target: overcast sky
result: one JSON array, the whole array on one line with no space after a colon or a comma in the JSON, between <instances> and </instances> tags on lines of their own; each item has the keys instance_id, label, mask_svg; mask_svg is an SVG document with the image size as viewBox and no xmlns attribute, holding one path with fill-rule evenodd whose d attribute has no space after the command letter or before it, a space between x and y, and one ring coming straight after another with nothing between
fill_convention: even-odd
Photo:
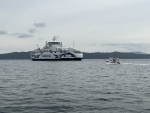
<instances>
[{"instance_id":1,"label":"overcast sky","mask_svg":"<svg viewBox=\"0 0 150 113\"><path fill-rule=\"evenodd\" d=\"M4 53L26 51L30 51L36 48L38 43L39 47L43 47L46 41L51 41L54 35L59 37L56 41L61 41L65 47L72 47L74 42L75 48L80 50L83 52L111 52L116 51L125 52L142 51L140 52L150 53L150 0L0 0L0 53Z\"/></svg>"}]
</instances>

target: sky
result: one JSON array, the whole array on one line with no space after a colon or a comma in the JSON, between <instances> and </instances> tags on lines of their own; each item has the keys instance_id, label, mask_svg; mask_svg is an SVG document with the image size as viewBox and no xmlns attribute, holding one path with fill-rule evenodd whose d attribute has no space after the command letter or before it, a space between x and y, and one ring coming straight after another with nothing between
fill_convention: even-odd
<instances>
[{"instance_id":1,"label":"sky","mask_svg":"<svg viewBox=\"0 0 150 113\"><path fill-rule=\"evenodd\" d=\"M138 51L150 54L150 0L0 0L0 54L14 52L25 52L34 50L37 46L42 48L45 45L46 41L52 41L53 36L58 36L57 41L62 42L64 47L73 47L73 42L75 48L84 52L112 52L116 51L123 52L133 52Z\"/></svg>"}]
</instances>

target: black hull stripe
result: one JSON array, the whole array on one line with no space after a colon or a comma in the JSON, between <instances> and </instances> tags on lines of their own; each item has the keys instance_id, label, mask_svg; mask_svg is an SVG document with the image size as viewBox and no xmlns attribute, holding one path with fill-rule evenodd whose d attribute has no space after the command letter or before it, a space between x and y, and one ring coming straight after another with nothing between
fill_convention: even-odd
<instances>
[{"instance_id":1,"label":"black hull stripe","mask_svg":"<svg viewBox=\"0 0 150 113\"><path fill-rule=\"evenodd\" d=\"M82 58L64 58L62 59L32 59L32 61L81 61Z\"/></svg>"}]
</instances>

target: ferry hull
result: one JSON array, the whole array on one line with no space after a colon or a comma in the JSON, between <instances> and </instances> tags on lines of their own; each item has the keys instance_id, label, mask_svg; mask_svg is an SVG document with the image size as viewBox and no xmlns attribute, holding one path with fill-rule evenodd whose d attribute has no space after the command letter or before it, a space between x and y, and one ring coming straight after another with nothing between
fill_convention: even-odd
<instances>
[{"instance_id":1,"label":"ferry hull","mask_svg":"<svg viewBox=\"0 0 150 113\"><path fill-rule=\"evenodd\" d=\"M81 61L83 59L81 58L64 58L60 59L32 59L32 61Z\"/></svg>"}]
</instances>

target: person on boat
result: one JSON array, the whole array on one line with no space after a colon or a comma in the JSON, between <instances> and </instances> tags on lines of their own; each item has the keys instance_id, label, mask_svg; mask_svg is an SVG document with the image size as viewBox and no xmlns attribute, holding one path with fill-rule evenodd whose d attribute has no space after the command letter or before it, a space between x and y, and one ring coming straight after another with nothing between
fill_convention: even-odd
<instances>
[{"instance_id":1,"label":"person on boat","mask_svg":"<svg viewBox=\"0 0 150 113\"><path fill-rule=\"evenodd\" d=\"M113 57L113 63L117 62L116 61L115 57L114 59Z\"/></svg>"}]
</instances>

